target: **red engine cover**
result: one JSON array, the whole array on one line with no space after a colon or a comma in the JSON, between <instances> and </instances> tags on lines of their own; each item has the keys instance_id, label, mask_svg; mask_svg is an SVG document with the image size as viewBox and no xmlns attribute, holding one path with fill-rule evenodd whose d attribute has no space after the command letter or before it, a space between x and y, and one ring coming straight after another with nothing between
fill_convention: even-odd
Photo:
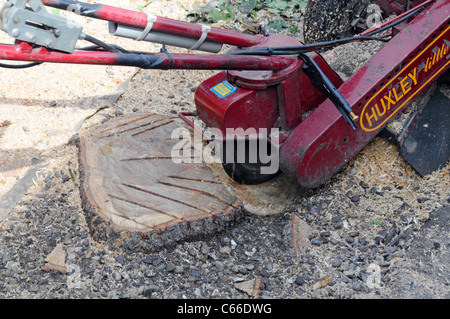
<instances>
[{"instance_id":1,"label":"red engine cover","mask_svg":"<svg viewBox=\"0 0 450 319\"><path fill-rule=\"evenodd\" d=\"M195 100L199 117L207 126L220 129L224 134L227 128L241 128L245 130L250 128L261 129L272 129L276 123L284 132L292 130L301 123L306 113L312 110L325 100L326 96L313 86L307 75L302 71L303 63L300 59L294 58L291 66L284 70L278 72L268 71L225 71L209 79L200 85L196 93ZM340 87L343 82L320 55L311 52L312 57L336 87Z\"/></svg>"},{"instance_id":2,"label":"red engine cover","mask_svg":"<svg viewBox=\"0 0 450 319\"><path fill-rule=\"evenodd\" d=\"M241 128L245 130L249 128L265 128L269 129L273 127L279 116L278 107L277 89L275 86L262 90L251 90L237 87L231 83L227 81L227 72L222 72L202 83L197 90L195 98L199 118L210 127L217 128L225 134L227 128Z\"/></svg>"}]
</instances>

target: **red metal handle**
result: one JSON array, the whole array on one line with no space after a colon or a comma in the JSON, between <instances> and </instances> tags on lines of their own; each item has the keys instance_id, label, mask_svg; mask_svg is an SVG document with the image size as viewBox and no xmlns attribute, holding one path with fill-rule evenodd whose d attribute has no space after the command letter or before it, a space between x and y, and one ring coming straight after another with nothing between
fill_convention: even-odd
<instances>
[{"instance_id":1,"label":"red metal handle","mask_svg":"<svg viewBox=\"0 0 450 319\"><path fill-rule=\"evenodd\" d=\"M282 57L244 56L212 55L190 54L170 54L164 53L148 54L129 52L131 53L112 53L104 51L84 51L78 50L70 54L55 51L51 51L43 47L35 48L25 42L21 42L14 45L0 44L1 60L8 60L24 61L35 62L64 63L83 64L106 65L115 65L135 67L139 67L145 69L162 69L215 70L268 70L277 71L285 69L295 62L295 58Z\"/></svg>"},{"instance_id":2,"label":"red metal handle","mask_svg":"<svg viewBox=\"0 0 450 319\"><path fill-rule=\"evenodd\" d=\"M146 13L143 13L101 4L89 4L81 2L66 0L42 0L43 4L52 7L64 10L75 11L83 16L110 21L116 23L129 25L144 29L148 23L148 17ZM208 41L242 47L250 47L265 42L266 38L262 35L252 35L222 29L212 28L206 39ZM203 32L200 24L185 22L162 17L157 17L157 21L153 25L152 30L198 39L202 36Z\"/></svg>"}]
</instances>

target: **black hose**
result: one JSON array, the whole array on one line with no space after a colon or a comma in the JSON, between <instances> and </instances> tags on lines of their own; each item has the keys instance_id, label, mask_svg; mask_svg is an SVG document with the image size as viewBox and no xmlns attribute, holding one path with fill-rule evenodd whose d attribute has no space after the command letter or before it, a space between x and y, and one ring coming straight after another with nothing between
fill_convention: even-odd
<instances>
[{"instance_id":1,"label":"black hose","mask_svg":"<svg viewBox=\"0 0 450 319\"><path fill-rule=\"evenodd\" d=\"M392 22L381 28L373 31L365 35L358 35L352 37L306 45L301 46L279 47L265 48L250 50L245 50L226 53L226 55L263 55L267 56L276 55L293 55L321 50L334 47L338 45L359 41L366 41L373 40L387 42L390 40L385 38L373 37L375 35L393 27L407 20L421 11L426 7L424 6L413 11L407 15L393 22Z\"/></svg>"},{"instance_id":2,"label":"black hose","mask_svg":"<svg viewBox=\"0 0 450 319\"><path fill-rule=\"evenodd\" d=\"M94 44L110 52L119 53L128 53L130 52L120 47L115 45L111 45L104 42L96 38L86 34L85 33L84 38L85 40Z\"/></svg>"},{"instance_id":3,"label":"black hose","mask_svg":"<svg viewBox=\"0 0 450 319\"><path fill-rule=\"evenodd\" d=\"M324 49L336 46L341 44L345 44L353 42L373 40L385 42L388 42L390 39L376 37L370 36L355 36L357 37L352 37L335 40L313 44L300 46L284 47L280 47L264 48L252 50L239 51L226 53L228 55L264 55L268 56L275 55L293 55L301 53L305 53Z\"/></svg>"},{"instance_id":4,"label":"black hose","mask_svg":"<svg viewBox=\"0 0 450 319\"><path fill-rule=\"evenodd\" d=\"M410 0L404 0L403 9L403 13L407 11L408 10L408 6L410 2Z\"/></svg>"},{"instance_id":5,"label":"black hose","mask_svg":"<svg viewBox=\"0 0 450 319\"><path fill-rule=\"evenodd\" d=\"M12 64L6 64L0 63L0 67L2 68L17 69L22 69L29 68L42 64L42 62L31 62L33 63L21 64L16 65Z\"/></svg>"}]
</instances>

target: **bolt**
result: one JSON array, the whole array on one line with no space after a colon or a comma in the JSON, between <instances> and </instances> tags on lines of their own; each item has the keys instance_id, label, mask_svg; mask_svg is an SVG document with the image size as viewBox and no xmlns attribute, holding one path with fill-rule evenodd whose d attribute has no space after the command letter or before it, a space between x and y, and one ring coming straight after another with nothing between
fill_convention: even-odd
<instances>
[{"instance_id":1,"label":"bolt","mask_svg":"<svg viewBox=\"0 0 450 319\"><path fill-rule=\"evenodd\" d=\"M16 28L12 30L11 35L11 36L16 38L20 36L20 32L21 33L19 29Z\"/></svg>"},{"instance_id":2,"label":"bolt","mask_svg":"<svg viewBox=\"0 0 450 319\"><path fill-rule=\"evenodd\" d=\"M36 41L37 40L35 35L31 33L27 33L26 36L26 40L31 43L35 43Z\"/></svg>"},{"instance_id":3,"label":"bolt","mask_svg":"<svg viewBox=\"0 0 450 319\"><path fill-rule=\"evenodd\" d=\"M54 43L53 42L51 39L47 39L44 43L44 47L45 46L49 48L53 48Z\"/></svg>"},{"instance_id":4,"label":"bolt","mask_svg":"<svg viewBox=\"0 0 450 319\"><path fill-rule=\"evenodd\" d=\"M361 118L355 114L352 112L351 111L350 115L353 121L356 122Z\"/></svg>"},{"instance_id":5,"label":"bolt","mask_svg":"<svg viewBox=\"0 0 450 319\"><path fill-rule=\"evenodd\" d=\"M59 37L61 35L61 31L58 29L54 29L53 31L56 37Z\"/></svg>"},{"instance_id":6,"label":"bolt","mask_svg":"<svg viewBox=\"0 0 450 319\"><path fill-rule=\"evenodd\" d=\"M19 16L14 16L13 21L15 24L21 23L20 22L21 20Z\"/></svg>"}]
</instances>

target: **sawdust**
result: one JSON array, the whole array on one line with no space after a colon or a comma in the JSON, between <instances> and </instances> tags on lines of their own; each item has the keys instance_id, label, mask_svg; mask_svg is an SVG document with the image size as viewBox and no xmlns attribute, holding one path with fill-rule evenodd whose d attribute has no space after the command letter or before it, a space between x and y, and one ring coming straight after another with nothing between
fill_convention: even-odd
<instances>
[{"instance_id":1,"label":"sawdust","mask_svg":"<svg viewBox=\"0 0 450 319\"><path fill-rule=\"evenodd\" d=\"M305 195L307 191L299 185L295 179L282 174L272 180L262 184L249 186L240 184L232 180L226 173L219 164L212 164L211 167L220 181L226 185L229 191L240 199L243 203L245 208L249 213L261 216L277 215L297 205Z\"/></svg>"},{"instance_id":2,"label":"sawdust","mask_svg":"<svg viewBox=\"0 0 450 319\"><path fill-rule=\"evenodd\" d=\"M0 127L0 197L9 191L36 162L47 164L48 169L64 167L70 155L64 145L77 133L90 117L100 109L112 107L117 99L123 92L123 84L135 74L137 69L128 67L49 64L43 64L33 68L20 70L2 69L2 86L0 90L0 111L3 123ZM69 17L84 26L83 32L94 36L106 42L125 47L129 50L156 51L157 45L145 42L138 42L127 39L109 36L107 22L83 17L63 11L46 8L51 13ZM166 1L153 4L143 9L145 11L150 10L155 14L176 19L185 15L185 10L192 5L187 1L182 2L180 6L173 7L167 6ZM147 1L125 0L111 0L106 4L136 10ZM134 100L125 100L120 106L128 105L131 109L150 100L144 98L139 91ZM6 33L0 32L0 43L14 43ZM81 47L91 45L80 41L78 45ZM160 93L166 91L163 87L158 87ZM156 95L153 89L149 94ZM162 83L156 79L154 83ZM163 101L166 96L157 101ZM167 106L172 101L168 100Z\"/></svg>"},{"instance_id":3,"label":"sawdust","mask_svg":"<svg viewBox=\"0 0 450 319\"><path fill-rule=\"evenodd\" d=\"M64 65L58 64L44 64L28 69L20 70L2 69L2 87L0 91L0 109L2 120L10 123L7 127L0 127L0 196L6 193L24 175L28 168L37 162L51 164L56 167L62 165L65 156L60 157L64 151L63 147L73 135L77 133L86 118L93 114L100 108L111 106L108 98L116 93L120 85L128 79L134 72L130 68L98 66ZM85 32L103 39L106 35L105 22L78 17L78 20L84 20ZM0 41L4 43L12 43L7 34L2 32L0 36ZM117 40L115 44L124 45L123 41Z\"/></svg>"},{"instance_id":4,"label":"sawdust","mask_svg":"<svg viewBox=\"0 0 450 319\"><path fill-rule=\"evenodd\" d=\"M338 193L345 194L351 191L353 195L358 195L363 184L365 188L373 189L373 195L367 205L362 199L359 210L374 213L371 218L378 216L394 216L395 212L406 203L410 209L417 212L416 218L426 220L431 212L441 207L441 205L449 195L450 185L450 169L449 164L430 175L425 177L420 177L400 155L397 147L383 138L377 137L350 162L343 174L343 180L335 186ZM377 194L389 193L389 196L378 196ZM425 197L426 201L417 200Z\"/></svg>"}]
</instances>

